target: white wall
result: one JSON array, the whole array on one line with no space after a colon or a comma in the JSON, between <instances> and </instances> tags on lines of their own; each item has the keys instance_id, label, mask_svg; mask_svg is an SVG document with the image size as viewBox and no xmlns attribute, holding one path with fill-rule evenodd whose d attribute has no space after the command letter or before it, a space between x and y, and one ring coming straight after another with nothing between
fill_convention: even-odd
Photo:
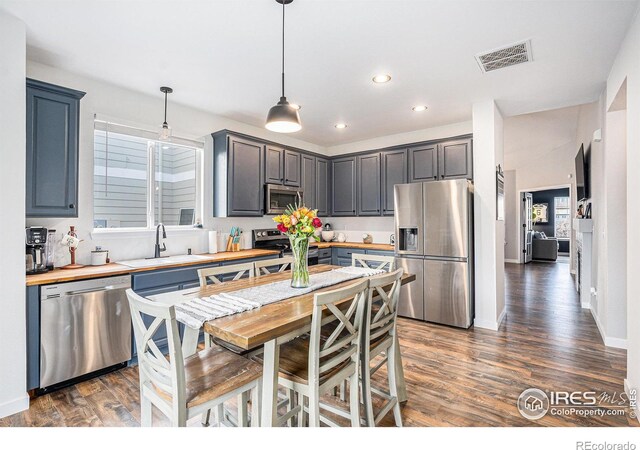
<instances>
[{"instance_id":1,"label":"white wall","mask_svg":"<svg viewBox=\"0 0 640 450\"><path fill-rule=\"evenodd\" d=\"M0 319L0 418L28 408L28 397L26 391L26 346L25 299L24 242L22 238L24 231L22 218L25 214L25 159L26 137L25 121L26 111L25 72L26 50L26 31L24 23L12 17L0 12L0 84L3 90L0 105L0 135L2 139L0 173L0 208L2 215L0 222L0 246L2 253L0 260L0 285L2 289L2 312Z\"/></svg>"},{"instance_id":2,"label":"white wall","mask_svg":"<svg viewBox=\"0 0 640 450\"><path fill-rule=\"evenodd\" d=\"M111 260L122 260L150 256L154 246L155 236L152 232L120 234L92 238L90 234L93 226L93 156L94 152L93 129L94 113L118 122L154 129L162 122L163 110L163 98L157 87L152 87L149 96L100 81L84 77L59 69L27 61L27 76L33 78L87 92L81 101L80 114L79 197L79 217L75 219L27 219L27 226L40 225L57 230L60 234L68 230L70 225L76 225L80 239L84 240L77 252L77 261L83 265L89 262L91 249L98 245L110 250ZM170 98L168 120L176 136L197 139L224 128L323 154L324 148L294 138L237 122L178 104L172 99L179 99L179 91ZM203 223L205 227L228 232L232 225L238 225L247 229L272 226L270 218L231 220L212 219L212 186L209 171L205 171L205 176ZM203 252L207 250L206 232L192 230L185 232L168 232L167 254L184 254L189 247L195 252ZM68 263L69 256L66 248L59 247L56 260L63 264ZM212 167L211 151L204 151L204 168Z\"/></svg>"},{"instance_id":3,"label":"white wall","mask_svg":"<svg viewBox=\"0 0 640 450\"><path fill-rule=\"evenodd\" d=\"M637 284L637 274L640 274L640 233L630 231L637 230L640 219L640 178L638 174L640 170L640 105L640 19L636 11L636 17L628 32L617 56L607 81L607 111L614 101L619 90L626 78L627 86L627 104L626 151L627 181L626 185L627 193L627 228L630 232L627 236L627 310L627 377L625 385L629 388L640 389L640 329L637 325L640 321L640 303Z\"/></svg>"},{"instance_id":4,"label":"white wall","mask_svg":"<svg viewBox=\"0 0 640 450\"><path fill-rule=\"evenodd\" d=\"M493 100L473 104L474 166L474 184L475 188L474 203L475 257L475 327L497 330L505 312L504 293L504 221L496 221L496 169L498 164L504 165L504 141L503 118Z\"/></svg>"}]
</instances>

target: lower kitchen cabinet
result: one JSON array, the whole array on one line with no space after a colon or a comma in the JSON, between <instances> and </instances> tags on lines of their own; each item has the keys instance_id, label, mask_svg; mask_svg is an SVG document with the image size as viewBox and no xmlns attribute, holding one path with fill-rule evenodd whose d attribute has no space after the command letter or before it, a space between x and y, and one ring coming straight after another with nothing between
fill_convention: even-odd
<instances>
[{"instance_id":1,"label":"lower kitchen cabinet","mask_svg":"<svg viewBox=\"0 0 640 450\"><path fill-rule=\"evenodd\" d=\"M335 265L344 267L352 265L352 257L353 253L358 254L388 256L394 256L394 251L374 250L356 248L336 247L332 249L332 264Z\"/></svg>"}]
</instances>

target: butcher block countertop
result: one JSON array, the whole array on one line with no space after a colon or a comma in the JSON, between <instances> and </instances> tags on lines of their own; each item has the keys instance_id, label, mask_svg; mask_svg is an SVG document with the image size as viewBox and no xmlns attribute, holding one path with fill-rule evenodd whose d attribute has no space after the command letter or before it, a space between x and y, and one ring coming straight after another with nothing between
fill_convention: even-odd
<instances>
[{"instance_id":1,"label":"butcher block countertop","mask_svg":"<svg viewBox=\"0 0 640 450\"><path fill-rule=\"evenodd\" d=\"M253 258L274 255L279 255L279 251L271 250L249 249L236 252L221 252L214 254L205 254L199 256L207 257L198 260L171 264L162 264L155 266L140 268L134 268L116 263L112 263L101 266L87 266L77 269L55 269L44 274L27 275L26 280L26 285L31 286L73 281L127 274L153 270L219 262L226 261L249 258Z\"/></svg>"},{"instance_id":2,"label":"butcher block countertop","mask_svg":"<svg viewBox=\"0 0 640 450\"><path fill-rule=\"evenodd\" d=\"M86 266L82 268L69 270L57 269L45 273L26 276L26 286L33 286L90 279L135 273L160 269L165 269L202 264L273 255L278 255L279 251L271 250L249 249L236 252L221 252L214 254L199 255L207 258L193 261L159 265L141 268L134 268L116 263L112 263L101 266ZM388 244L365 244L361 242L322 242L315 244L319 248L339 247L389 251L394 251L393 246Z\"/></svg>"}]
</instances>

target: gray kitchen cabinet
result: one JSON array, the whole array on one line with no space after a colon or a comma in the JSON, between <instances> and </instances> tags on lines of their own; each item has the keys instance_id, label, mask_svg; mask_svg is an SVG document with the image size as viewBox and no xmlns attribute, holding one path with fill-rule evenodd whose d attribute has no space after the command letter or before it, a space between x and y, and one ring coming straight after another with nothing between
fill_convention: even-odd
<instances>
[{"instance_id":1,"label":"gray kitchen cabinet","mask_svg":"<svg viewBox=\"0 0 640 450\"><path fill-rule=\"evenodd\" d=\"M316 174L316 159L314 156L306 155L302 155L302 169L301 173L302 177L301 186L303 190L303 196L304 204L309 208L314 209L318 208L317 204L316 187L317 189Z\"/></svg>"},{"instance_id":2,"label":"gray kitchen cabinet","mask_svg":"<svg viewBox=\"0 0 640 450\"><path fill-rule=\"evenodd\" d=\"M26 286L26 370L27 374L26 389L31 390L39 387L40 379L40 286Z\"/></svg>"},{"instance_id":3,"label":"gray kitchen cabinet","mask_svg":"<svg viewBox=\"0 0 640 450\"><path fill-rule=\"evenodd\" d=\"M31 79L26 79L26 217L78 217L78 177L80 100L86 93Z\"/></svg>"},{"instance_id":4,"label":"gray kitchen cabinet","mask_svg":"<svg viewBox=\"0 0 640 450\"><path fill-rule=\"evenodd\" d=\"M380 161L381 157L381 153L374 153L357 157L357 212L359 216L376 216L381 214L381 165Z\"/></svg>"},{"instance_id":5,"label":"gray kitchen cabinet","mask_svg":"<svg viewBox=\"0 0 640 450\"><path fill-rule=\"evenodd\" d=\"M445 142L438 145L439 179L473 179L472 164L472 139L457 140Z\"/></svg>"},{"instance_id":6,"label":"gray kitchen cabinet","mask_svg":"<svg viewBox=\"0 0 640 450\"><path fill-rule=\"evenodd\" d=\"M295 151L286 149L284 155L284 185L288 186L297 187L301 187L301 154Z\"/></svg>"},{"instance_id":7,"label":"gray kitchen cabinet","mask_svg":"<svg viewBox=\"0 0 640 450\"><path fill-rule=\"evenodd\" d=\"M342 157L332 160L332 181L331 190L332 216L356 216L356 157Z\"/></svg>"},{"instance_id":8,"label":"gray kitchen cabinet","mask_svg":"<svg viewBox=\"0 0 640 450\"><path fill-rule=\"evenodd\" d=\"M214 217L264 216L264 144L259 141L239 137L224 131L212 135L214 139Z\"/></svg>"},{"instance_id":9,"label":"gray kitchen cabinet","mask_svg":"<svg viewBox=\"0 0 640 450\"><path fill-rule=\"evenodd\" d=\"M284 150L283 148L267 145L265 152L265 182L273 184L284 184Z\"/></svg>"},{"instance_id":10,"label":"gray kitchen cabinet","mask_svg":"<svg viewBox=\"0 0 640 450\"><path fill-rule=\"evenodd\" d=\"M318 157L316 159L316 174L315 178L316 182L315 196L315 206L318 210L318 215L323 217L328 216L331 210L330 206L331 200L331 171L330 160Z\"/></svg>"},{"instance_id":11,"label":"gray kitchen cabinet","mask_svg":"<svg viewBox=\"0 0 640 450\"><path fill-rule=\"evenodd\" d=\"M408 171L407 158L407 150L396 150L392 151L382 152L381 166L382 180L381 193L382 215L389 216L394 216L394 185L401 184L407 183L407 175Z\"/></svg>"},{"instance_id":12,"label":"gray kitchen cabinet","mask_svg":"<svg viewBox=\"0 0 640 450\"><path fill-rule=\"evenodd\" d=\"M433 181L438 179L438 148L437 144L426 144L408 148L408 155L409 181L411 183L418 182Z\"/></svg>"}]
</instances>

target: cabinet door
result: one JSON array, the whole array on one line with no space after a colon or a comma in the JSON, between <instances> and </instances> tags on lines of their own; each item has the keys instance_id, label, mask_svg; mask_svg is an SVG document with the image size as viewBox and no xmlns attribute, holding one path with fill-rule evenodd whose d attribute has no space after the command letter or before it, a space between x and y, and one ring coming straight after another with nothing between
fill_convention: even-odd
<instances>
[{"instance_id":1,"label":"cabinet door","mask_svg":"<svg viewBox=\"0 0 640 450\"><path fill-rule=\"evenodd\" d=\"M301 154L298 152L290 150L285 150L284 159L284 184L288 186L297 187L301 187Z\"/></svg>"},{"instance_id":2,"label":"cabinet door","mask_svg":"<svg viewBox=\"0 0 640 450\"><path fill-rule=\"evenodd\" d=\"M334 216L356 216L356 157L346 157L333 160L332 163L332 189L331 187L332 208Z\"/></svg>"},{"instance_id":3,"label":"cabinet door","mask_svg":"<svg viewBox=\"0 0 640 450\"><path fill-rule=\"evenodd\" d=\"M409 163L409 182L423 182L436 180L438 175L438 166L437 162L438 156L437 145L435 144L412 147L408 149Z\"/></svg>"},{"instance_id":4,"label":"cabinet door","mask_svg":"<svg viewBox=\"0 0 640 450\"><path fill-rule=\"evenodd\" d=\"M442 143L439 146L439 179L453 179L464 178L473 179L472 164L472 139L466 139Z\"/></svg>"},{"instance_id":5,"label":"cabinet door","mask_svg":"<svg viewBox=\"0 0 640 450\"><path fill-rule=\"evenodd\" d=\"M262 143L230 136L228 144L229 159L228 176L228 216L262 216L264 211L263 179L262 172L264 153Z\"/></svg>"},{"instance_id":6,"label":"cabinet door","mask_svg":"<svg viewBox=\"0 0 640 450\"><path fill-rule=\"evenodd\" d=\"M330 167L329 160L321 158L316 158L316 185L315 194L316 192L315 206L318 210L318 216L328 216L330 209L330 189L331 185L330 178Z\"/></svg>"},{"instance_id":7,"label":"cabinet door","mask_svg":"<svg viewBox=\"0 0 640 450\"><path fill-rule=\"evenodd\" d=\"M265 167L265 182L272 184L284 184L284 149L268 145L266 146Z\"/></svg>"},{"instance_id":8,"label":"cabinet door","mask_svg":"<svg viewBox=\"0 0 640 450\"><path fill-rule=\"evenodd\" d=\"M396 151L382 152L382 215L394 216L394 185L407 183L407 154L406 150L400 150Z\"/></svg>"},{"instance_id":9,"label":"cabinet door","mask_svg":"<svg viewBox=\"0 0 640 450\"><path fill-rule=\"evenodd\" d=\"M357 160L357 210L359 216L373 216L381 214L381 200L380 153L376 153L369 155L359 156Z\"/></svg>"},{"instance_id":10,"label":"cabinet door","mask_svg":"<svg viewBox=\"0 0 640 450\"><path fill-rule=\"evenodd\" d=\"M304 204L309 208L313 209L317 209L316 188L316 158L308 155L302 155L302 183Z\"/></svg>"},{"instance_id":11,"label":"cabinet door","mask_svg":"<svg viewBox=\"0 0 640 450\"><path fill-rule=\"evenodd\" d=\"M79 102L84 93L63 88L32 80L27 80L26 167L26 217L78 217L78 155L79 123Z\"/></svg>"}]
</instances>

